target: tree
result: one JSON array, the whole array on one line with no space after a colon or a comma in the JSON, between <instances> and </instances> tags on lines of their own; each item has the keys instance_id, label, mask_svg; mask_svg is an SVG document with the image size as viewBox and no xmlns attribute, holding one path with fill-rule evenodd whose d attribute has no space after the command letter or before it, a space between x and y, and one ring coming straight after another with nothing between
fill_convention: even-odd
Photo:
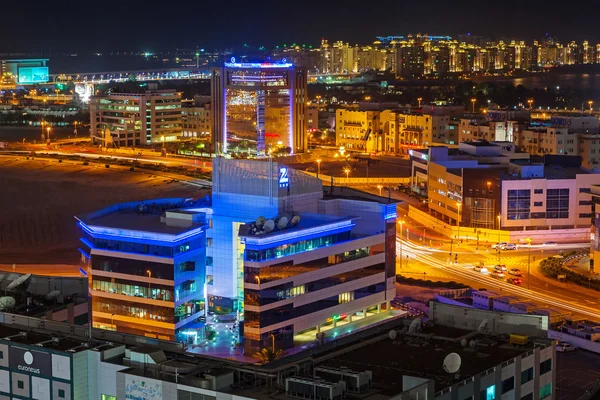
<instances>
[{"instance_id":1,"label":"tree","mask_svg":"<svg viewBox=\"0 0 600 400\"><path fill-rule=\"evenodd\" d=\"M253 356L258 359L259 359L262 364L268 364L268 363L278 359L282 358L284 354L284 351L280 349L273 351L274 350L270 347L266 347L268 348L263 348L258 352L256 352Z\"/></svg>"}]
</instances>

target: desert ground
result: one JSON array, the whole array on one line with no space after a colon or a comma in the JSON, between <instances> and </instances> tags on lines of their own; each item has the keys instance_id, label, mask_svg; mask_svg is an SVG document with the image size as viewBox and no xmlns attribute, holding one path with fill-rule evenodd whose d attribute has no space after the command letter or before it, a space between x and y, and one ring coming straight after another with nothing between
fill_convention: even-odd
<instances>
[{"instance_id":1,"label":"desert ground","mask_svg":"<svg viewBox=\"0 0 600 400\"><path fill-rule=\"evenodd\" d=\"M60 163L55 159L27 159L23 156L0 156L0 264L76 264L79 259L79 235L74 216L88 213L119 202L169 197L204 197L209 191L189 184L142 170L130 171L128 167L113 166L106 168L100 164L83 165L79 162L64 161Z\"/></svg>"}]
</instances>

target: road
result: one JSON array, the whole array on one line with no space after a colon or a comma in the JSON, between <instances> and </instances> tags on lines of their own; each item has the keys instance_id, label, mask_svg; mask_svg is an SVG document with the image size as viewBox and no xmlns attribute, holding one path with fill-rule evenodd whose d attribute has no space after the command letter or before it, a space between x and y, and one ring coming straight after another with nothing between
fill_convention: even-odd
<instances>
[{"instance_id":1,"label":"road","mask_svg":"<svg viewBox=\"0 0 600 400\"><path fill-rule=\"evenodd\" d=\"M472 267L482 262L489 267L499 263L495 250L483 249L478 252L473 251L472 245L463 245L453 248L454 254L458 254L458 264L450 263L449 250L447 246L440 248L428 248L405 238L398 237L397 253L398 257L402 256L402 262L397 264L397 273L410 277L445 281L452 280L466 284L474 288L485 288L500 293L536 303L539 308L550 308L564 312L570 312L575 316L600 321L598 293L572 284L562 284L544 277L537 271L537 265L542 258L573 249L584 249L583 244L567 244L550 247L531 247L531 274L526 273L529 260L529 250L505 251L500 254L500 262L509 268L518 268L523 272L522 285L509 284L505 280L475 272Z\"/></svg>"}]
</instances>

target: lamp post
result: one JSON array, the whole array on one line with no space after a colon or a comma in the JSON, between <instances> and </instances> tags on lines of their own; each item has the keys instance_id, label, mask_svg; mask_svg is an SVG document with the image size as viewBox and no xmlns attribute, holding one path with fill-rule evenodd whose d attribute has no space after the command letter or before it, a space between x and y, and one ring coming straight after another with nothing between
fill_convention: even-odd
<instances>
[{"instance_id":1,"label":"lamp post","mask_svg":"<svg viewBox=\"0 0 600 400\"><path fill-rule=\"evenodd\" d=\"M472 113L476 112L475 111L475 107L476 99L474 98L471 99L472 107Z\"/></svg>"},{"instance_id":2,"label":"lamp post","mask_svg":"<svg viewBox=\"0 0 600 400\"><path fill-rule=\"evenodd\" d=\"M458 208L457 223L457 239L460 239L460 227L461 211L461 207L462 203L459 201L456 203Z\"/></svg>"},{"instance_id":3,"label":"lamp post","mask_svg":"<svg viewBox=\"0 0 600 400\"><path fill-rule=\"evenodd\" d=\"M319 177L320 173L320 165L322 160L321 159L317 159L316 161L318 166L317 173L317 178Z\"/></svg>"},{"instance_id":4,"label":"lamp post","mask_svg":"<svg viewBox=\"0 0 600 400\"><path fill-rule=\"evenodd\" d=\"M164 153L165 145L165 139L164 135L161 135L162 149Z\"/></svg>"},{"instance_id":5,"label":"lamp post","mask_svg":"<svg viewBox=\"0 0 600 400\"><path fill-rule=\"evenodd\" d=\"M381 185L377 185L377 187L379 191L379 194L381 197L382 191L383 186Z\"/></svg>"},{"instance_id":6,"label":"lamp post","mask_svg":"<svg viewBox=\"0 0 600 400\"><path fill-rule=\"evenodd\" d=\"M529 105L529 108L531 111L532 105L534 101L533 99L528 99L527 101Z\"/></svg>"},{"instance_id":7,"label":"lamp post","mask_svg":"<svg viewBox=\"0 0 600 400\"><path fill-rule=\"evenodd\" d=\"M46 129L47 133L47 140L50 141L50 137L51 127L48 126Z\"/></svg>"},{"instance_id":8,"label":"lamp post","mask_svg":"<svg viewBox=\"0 0 600 400\"><path fill-rule=\"evenodd\" d=\"M405 221L403 220L398 221L398 223L399 225L400 223L400 267L402 270L402 263L403 257L402 259L403 251L403 241L402 243L403 235L403 225Z\"/></svg>"},{"instance_id":9,"label":"lamp post","mask_svg":"<svg viewBox=\"0 0 600 400\"><path fill-rule=\"evenodd\" d=\"M347 180L346 182L346 186L348 186L348 182L350 169L349 168L345 168L344 171L346 175Z\"/></svg>"},{"instance_id":10,"label":"lamp post","mask_svg":"<svg viewBox=\"0 0 600 400\"><path fill-rule=\"evenodd\" d=\"M589 102L588 100L588 104L590 109L590 114L592 113L593 107L592 109L593 102L591 99Z\"/></svg>"},{"instance_id":11,"label":"lamp post","mask_svg":"<svg viewBox=\"0 0 600 400\"><path fill-rule=\"evenodd\" d=\"M527 286L529 290L530 288L530 276L531 256L531 244L532 240L531 238L527 238L526 240L528 244L528 261L527 280Z\"/></svg>"},{"instance_id":12,"label":"lamp post","mask_svg":"<svg viewBox=\"0 0 600 400\"><path fill-rule=\"evenodd\" d=\"M420 97L416 100L418 100L418 107L421 108L421 105L422 97Z\"/></svg>"}]
</instances>

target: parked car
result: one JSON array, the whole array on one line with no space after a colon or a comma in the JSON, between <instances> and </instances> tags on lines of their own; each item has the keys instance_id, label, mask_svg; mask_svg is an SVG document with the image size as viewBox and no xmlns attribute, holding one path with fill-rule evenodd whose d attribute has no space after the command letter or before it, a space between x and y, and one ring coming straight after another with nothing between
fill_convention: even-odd
<instances>
[{"instance_id":1,"label":"parked car","mask_svg":"<svg viewBox=\"0 0 600 400\"><path fill-rule=\"evenodd\" d=\"M508 243L502 246L501 247L502 250L518 250L518 246L516 244L510 243Z\"/></svg>"},{"instance_id":2,"label":"parked car","mask_svg":"<svg viewBox=\"0 0 600 400\"><path fill-rule=\"evenodd\" d=\"M507 242L501 242L497 243L493 245L492 244L492 249L502 249L503 247L504 246L508 244Z\"/></svg>"},{"instance_id":3,"label":"parked car","mask_svg":"<svg viewBox=\"0 0 600 400\"><path fill-rule=\"evenodd\" d=\"M492 275L493 277L498 278L504 278L505 276L505 274L503 272L499 271L494 271L494 273Z\"/></svg>"},{"instance_id":4,"label":"parked car","mask_svg":"<svg viewBox=\"0 0 600 400\"><path fill-rule=\"evenodd\" d=\"M516 285L520 285L522 283L521 279L517 278L509 278L507 279L507 283L508 283Z\"/></svg>"},{"instance_id":5,"label":"parked car","mask_svg":"<svg viewBox=\"0 0 600 400\"><path fill-rule=\"evenodd\" d=\"M500 265L495 265L494 268L495 271L506 272L507 270L507 269L506 265L502 265L504 264Z\"/></svg>"},{"instance_id":6,"label":"parked car","mask_svg":"<svg viewBox=\"0 0 600 400\"><path fill-rule=\"evenodd\" d=\"M522 272L518 269L516 268L512 268L508 270L508 274L516 276L522 276Z\"/></svg>"},{"instance_id":7,"label":"parked car","mask_svg":"<svg viewBox=\"0 0 600 400\"><path fill-rule=\"evenodd\" d=\"M556 345L556 351L559 352L570 352L575 351L579 348L575 346L565 342L559 341Z\"/></svg>"}]
</instances>

